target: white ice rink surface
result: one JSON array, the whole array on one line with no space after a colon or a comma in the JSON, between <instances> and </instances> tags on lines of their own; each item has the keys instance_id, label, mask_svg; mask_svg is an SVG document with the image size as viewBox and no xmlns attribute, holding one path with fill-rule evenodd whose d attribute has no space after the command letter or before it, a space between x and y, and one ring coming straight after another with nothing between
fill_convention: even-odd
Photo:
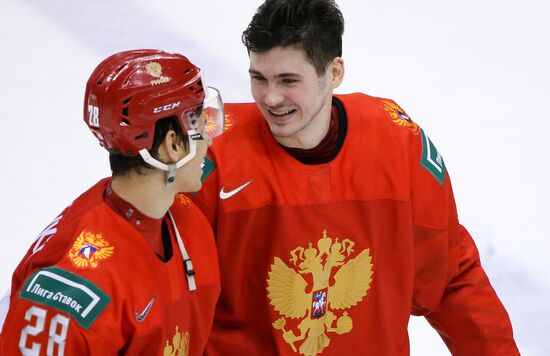
<instances>
[{"instance_id":1,"label":"white ice rink surface","mask_svg":"<svg viewBox=\"0 0 550 356\"><path fill-rule=\"evenodd\" d=\"M358 91L395 99L430 136L444 157L452 178L461 220L477 242L486 271L510 315L522 355L550 355L550 177L549 139L550 127L550 6L547 0L379 1L339 0L347 24L343 47L347 78L339 93ZM243 0L221 1L159 0L155 1L97 0L1 0L0 21L0 232L0 291L8 290L11 273L35 237L71 201L99 179L109 174L107 154L98 145L82 121L84 87L89 74L100 61L113 52L136 48L159 48L183 53L203 68L208 84L219 87L226 102L250 100L247 70L248 58L239 38L260 1ZM410 329L411 355L449 355L439 337L423 319L412 318Z\"/></svg>"}]
</instances>

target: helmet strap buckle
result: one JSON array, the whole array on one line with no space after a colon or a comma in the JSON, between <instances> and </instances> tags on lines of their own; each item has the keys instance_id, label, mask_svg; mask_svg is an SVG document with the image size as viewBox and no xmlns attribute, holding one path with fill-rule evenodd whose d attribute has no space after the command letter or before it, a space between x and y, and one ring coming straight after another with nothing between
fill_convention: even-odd
<instances>
[{"instance_id":1,"label":"helmet strap buckle","mask_svg":"<svg viewBox=\"0 0 550 356\"><path fill-rule=\"evenodd\" d=\"M170 184L174 182L175 181L176 171L177 169L176 164L170 164L166 166L168 166L168 170L166 174L166 184Z\"/></svg>"}]
</instances>

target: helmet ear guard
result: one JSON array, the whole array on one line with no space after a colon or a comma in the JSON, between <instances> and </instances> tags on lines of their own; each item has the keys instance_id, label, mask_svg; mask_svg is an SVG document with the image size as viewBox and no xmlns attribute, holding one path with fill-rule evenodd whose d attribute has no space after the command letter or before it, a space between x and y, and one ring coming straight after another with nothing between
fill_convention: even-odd
<instances>
[{"instance_id":1,"label":"helmet ear guard","mask_svg":"<svg viewBox=\"0 0 550 356\"><path fill-rule=\"evenodd\" d=\"M107 58L94 70L87 83L84 104L84 121L102 146L106 148L109 152L131 157L139 154L147 164L167 172L167 182L174 181L175 170L191 160L196 155L196 134L201 135L203 130L210 125L215 127L217 135L223 132L224 121L223 105L217 89L203 87L200 69L194 65L184 56L156 50L133 50L117 53ZM165 164L152 157L149 152L153 145L157 120L171 116L176 116L183 132L189 137L190 153L176 164ZM213 108L209 108L208 102L213 102ZM206 109L209 116L202 116Z\"/></svg>"}]
</instances>

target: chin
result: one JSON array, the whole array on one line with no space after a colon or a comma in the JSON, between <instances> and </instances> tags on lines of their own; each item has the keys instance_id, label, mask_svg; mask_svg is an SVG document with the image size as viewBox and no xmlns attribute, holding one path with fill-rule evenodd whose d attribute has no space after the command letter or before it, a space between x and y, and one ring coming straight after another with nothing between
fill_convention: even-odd
<instances>
[{"instance_id":1,"label":"chin","mask_svg":"<svg viewBox=\"0 0 550 356\"><path fill-rule=\"evenodd\" d=\"M189 187L188 192L192 193L193 192L198 192L202 187L202 183L199 179L198 183L194 184L193 185Z\"/></svg>"},{"instance_id":2,"label":"chin","mask_svg":"<svg viewBox=\"0 0 550 356\"><path fill-rule=\"evenodd\" d=\"M186 182L184 185L180 187L179 192L186 193L191 193L199 191L202 187L202 183L199 178L197 183Z\"/></svg>"},{"instance_id":3,"label":"chin","mask_svg":"<svg viewBox=\"0 0 550 356\"><path fill-rule=\"evenodd\" d=\"M196 192L199 191L202 187L202 183L200 180L197 185L196 184L196 188L192 191Z\"/></svg>"},{"instance_id":4,"label":"chin","mask_svg":"<svg viewBox=\"0 0 550 356\"><path fill-rule=\"evenodd\" d=\"M292 125L281 125L270 122L269 123L269 127L271 132L273 136L285 138L294 136L299 130L298 130Z\"/></svg>"}]
</instances>

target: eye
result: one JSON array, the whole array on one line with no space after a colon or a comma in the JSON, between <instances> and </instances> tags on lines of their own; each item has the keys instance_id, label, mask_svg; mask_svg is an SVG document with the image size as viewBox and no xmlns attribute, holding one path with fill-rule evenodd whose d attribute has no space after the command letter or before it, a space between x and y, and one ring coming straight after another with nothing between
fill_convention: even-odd
<instances>
[{"instance_id":1,"label":"eye","mask_svg":"<svg viewBox=\"0 0 550 356\"><path fill-rule=\"evenodd\" d=\"M255 75L250 78L254 81L260 82L264 82L267 80L262 76Z\"/></svg>"},{"instance_id":2,"label":"eye","mask_svg":"<svg viewBox=\"0 0 550 356\"><path fill-rule=\"evenodd\" d=\"M289 78L285 78L281 81L285 84L293 84L297 82L298 82L298 80Z\"/></svg>"}]
</instances>

